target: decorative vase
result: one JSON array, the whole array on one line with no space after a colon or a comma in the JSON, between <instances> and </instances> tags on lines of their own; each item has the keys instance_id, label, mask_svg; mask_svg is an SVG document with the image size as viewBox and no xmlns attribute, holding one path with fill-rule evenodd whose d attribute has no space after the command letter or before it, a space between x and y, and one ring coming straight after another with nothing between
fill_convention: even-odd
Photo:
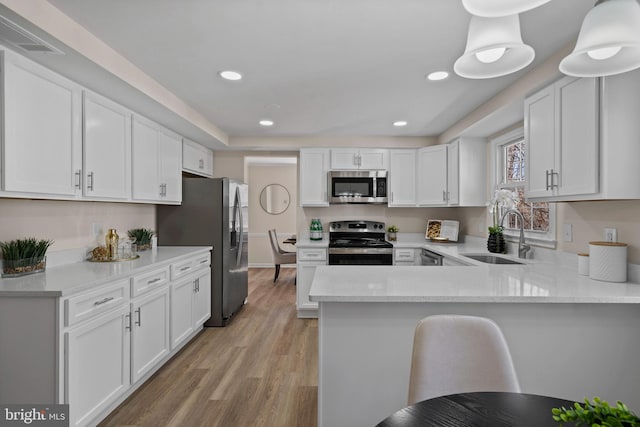
<instances>
[{"instance_id":1,"label":"decorative vase","mask_svg":"<svg viewBox=\"0 0 640 427\"><path fill-rule=\"evenodd\" d=\"M494 253L506 253L506 245L504 236L501 232L499 233L490 233L487 242L487 248L489 252Z\"/></svg>"},{"instance_id":2,"label":"decorative vase","mask_svg":"<svg viewBox=\"0 0 640 427\"><path fill-rule=\"evenodd\" d=\"M396 232L388 232L388 240L391 241L395 241L397 240L397 236Z\"/></svg>"}]
</instances>

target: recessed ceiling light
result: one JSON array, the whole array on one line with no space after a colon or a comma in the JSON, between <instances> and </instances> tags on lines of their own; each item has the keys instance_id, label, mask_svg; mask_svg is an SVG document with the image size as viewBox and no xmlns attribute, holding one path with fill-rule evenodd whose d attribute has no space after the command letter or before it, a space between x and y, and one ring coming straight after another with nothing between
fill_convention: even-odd
<instances>
[{"instance_id":1,"label":"recessed ceiling light","mask_svg":"<svg viewBox=\"0 0 640 427\"><path fill-rule=\"evenodd\" d=\"M221 71L217 74L221 77L227 80L237 81L242 79L242 75L238 72L230 70L224 70L226 71Z\"/></svg>"},{"instance_id":2,"label":"recessed ceiling light","mask_svg":"<svg viewBox=\"0 0 640 427\"><path fill-rule=\"evenodd\" d=\"M269 127L274 125L274 123L272 120L266 119L262 119L264 120L260 120L259 123L262 126Z\"/></svg>"},{"instance_id":3,"label":"recessed ceiling light","mask_svg":"<svg viewBox=\"0 0 640 427\"><path fill-rule=\"evenodd\" d=\"M436 81L446 79L449 75L449 73L445 71L437 71L431 73L427 75L427 79L432 81Z\"/></svg>"},{"instance_id":4,"label":"recessed ceiling light","mask_svg":"<svg viewBox=\"0 0 640 427\"><path fill-rule=\"evenodd\" d=\"M402 127L407 126L408 122L406 121L404 121L400 120L402 121L397 121L393 122L393 126L400 127Z\"/></svg>"}]
</instances>

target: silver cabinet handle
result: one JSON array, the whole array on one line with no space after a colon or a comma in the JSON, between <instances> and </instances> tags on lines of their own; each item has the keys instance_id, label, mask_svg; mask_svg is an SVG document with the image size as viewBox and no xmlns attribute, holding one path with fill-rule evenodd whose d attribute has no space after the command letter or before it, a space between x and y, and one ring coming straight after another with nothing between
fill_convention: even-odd
<instances>
[{"instance_id":1,"label":"silver cabinet handle","mask_svg":"<svg viewBox=\"0 0 640 427\"><path fill-rule=\"evenodd\" d=\"M141 326L141 307L134 311L137 313L137 321L135 323L136 325Z\"/></svg>"},{"instance_id":2,"label":"silver cabinet handle","mask_svg":"<svg viewBox=\"0 0 640 427\"><path fill-rule=\"evenodd\" d=\"M126 321L125 326L125 330L131 330L131 314L129 313L125 315Z\"/></svg>"},{"instance_id":3,"label":"silver cabinet handle","mask_svg":"<svg viewBox=\"0 0 640 427\"><path fill-rule=\"evenodd\" d=\"M550 170L547 170L545 171L546 175L546 190L549 190L550 188L549 182Z\"/></svg>"},{"instance_id":4,"label":"silver cabinet handle","mask_svg":"<svg viewBox=\"0 0 640 427\"><path fill-rule=\"evenodd\" d=\"M75 173L75 179L76 177L75 184L75 188L80 189L81 187L81 170L77 170Z\"/></svg>"},{"instance_id":5,"label":"silver cabinet handle","mask_svg":"<svg viewBox=\"0 0 640 427\"><path fill-rule=\"evenodd\" d=\"M199 169L204 169L204 161L203 159L199 159Z\"/></svg>"},{"instance_id":6,"label":"silver cabinet handle","mask_svg":"<svg viewBox=\"0 0 640 427\"><path fill-rule=\"evenodd\" d=\"M89 172L87 176L88 180L87 181L87 189L91 191L95 190L94 189L94 174L93 172Z\"/></svg>"},{"instance_id":7,"label":"silver cabinet handle","mask_svg":"<svg viewBox=\"0 0 640 427\"><path fill-rule=\"evenodd\" d=\"M107 297L99 301L95 301L94 304L94 306L99 306L104 304L114 299L114 297Z\"/></svg>"},{"instance_id":8,"label":"silver cabinet handle","mask_svg":"<svg viewBox=\"0 0 640 427\"><path fill-rule=\"evenodd\" d=\"M188 270L192 267L188 266L186 266L179 269L181 270L179 271L183 272Z\"/></svg>"},{"instance_id":9,"label":"silver cabinet handle","mask_svg":"<svg viewBox=\"0 0 640 427\"><path fill-rule=\"evenodd\" d=\"M201 263L198 264L203 264L208 263L208 259L207 261L206 259L199 262Z\"/></svg>"},{"instance_id":10,"label":"silver cabinet handle","mask_svg":"<svg viewBox=\"0 0 640 427\"><path fill-rule=\"evenodd\" d=\"M158 282L162 280L162 278L157 278L150 280L146 283L149 284L153 284Z\"/></svg>"},{"instance_id":11,"label":"silver cabinet handle","mask_svg":"<svg viewBox=\"0 0 640 427\"><path fill-rule=\"evenodd\" d=\"M450 193L448 190L446 193L446 199L449 200L450 200Z\"/></svg>"},{"instance_id":12,"label":"silver cabinet handle","mask_svg":"<svg viewBox=\"0 0 640 427\"><path fill-rule=\"evenodd\" d=\"M446 201L446 191L444 190L442 191L443 197L443 201Z\"/></svg>"},{"instance_id":13,"label":"silver cabinet handle","mask_svg":"<svg viewBox=\"0 0 640 427\"><path fill-rule=\"evenodd\" d=\"M195 293L199 293L199 279L196 279L194 283L194 291Z\"/></svg>"},{"instance_id":14,"label":"silver cabinet handle","mask_svg":"<svg viewBox=\"0 0 640 427\"><path fill-rule=\"evenodd\" d=\"M163 194L163 184L160 184L159 187L159 196L161 196L162 198Z\"/></svg>"},{"instance_id":15,"label":"silver cabinet handle","mask_svg":"<svg viewBox=\"0 0 640 427\"><path fill-rule=\"evenodd\" d=\"M556 188L558 188L558 184L556 179L554 183L554 176L558 177L559 176L559 172L552 169L550 172L550 187L551 189Z\"/></svg>"}]
</instances>

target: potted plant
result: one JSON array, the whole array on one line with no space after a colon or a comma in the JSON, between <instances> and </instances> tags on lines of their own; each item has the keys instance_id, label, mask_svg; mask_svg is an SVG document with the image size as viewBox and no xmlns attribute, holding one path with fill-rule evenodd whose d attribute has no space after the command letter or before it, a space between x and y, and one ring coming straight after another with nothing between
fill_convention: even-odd
<instances>
[{"instance_id":1,"label":"potted plant","mask_svg":"<svg viewBox=\"0 0 640 427\"><path fill-rule=\"evenodd\" d=\"M132 229L127 232L129 238L133 240L137 245L137 249L141 251L151 249L151 242L153 235L154 237L155 232L150 229L142 228L138 228L136 229Z\"/></svg>"},{"instance_id":2,"label":"potted plant","mask_svg":"<svg viewBox=\"0 0 640 427\"><path fill-rule=\"evenodd\" d=\"M487 242L487 248L489 252L496 253L506 253L506 244L503 232L503 228L499 223L499 217L501 208L512 209L515 205L515 195L512 191L504 189L497 189L492 200L490 201L493 224L488 227L489 234Z\"/></svg>"},{"instance_id":3,"label":"potted plant","mask_svg":"<svg viewBox=\"0 0 640 427\"><path fill-rule=\"evenodd\" d=\"M387 228L388 236L388 240L391 241L396 241L397 239L397 233L399 230L399 228L395 225L391 225Z\"/></svg>"},{"instance_id":4,"label":"potted plant","mask_svg":"<svg viewBox=\"0 0 640 427\"><path fill-rule=\"evenodd\" d=\"M40 240L33 238L27 238L23 239L18 239L6 242L0 242L0 249L2 250L3 264L3 270L2 277L15 277L38 272L44 271L46 266L46 252L53 242L52 240Z\"/></svg>"},{"instance_id":5,"label":"potted plant","mask_svg":"<svg viewBox=\"0 0 640 427\"><path fill-rule=\"evenodd\" d=\"M640 419L623 403L618 401L615 406L611 406L606 402L595 396L592 403L586 398L583 406L579 403L575 403L573 407L567 408L553 408L552 413L553 419L558 422L561 427L563 422L572 422L576 426L599 427L640 427Z\"/></svg>"}]
</instances>

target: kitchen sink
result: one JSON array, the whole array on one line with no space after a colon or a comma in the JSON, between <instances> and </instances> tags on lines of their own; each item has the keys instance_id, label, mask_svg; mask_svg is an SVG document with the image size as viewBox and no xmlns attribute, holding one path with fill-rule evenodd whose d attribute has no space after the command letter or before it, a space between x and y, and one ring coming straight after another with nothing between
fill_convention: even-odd
<instances>
[{"instance_id":1,"label":"kitchen sink","mask_svg":"<svg viewBox=\"0 0 640 427\"><path fill-rule=\"evenodd\" d=\"M520 262L510 259L494 255L478 254L461 254L464 256L480 262L491 264L508 264L521 265L525 263Z\"/></svg>"}]
</instances>

